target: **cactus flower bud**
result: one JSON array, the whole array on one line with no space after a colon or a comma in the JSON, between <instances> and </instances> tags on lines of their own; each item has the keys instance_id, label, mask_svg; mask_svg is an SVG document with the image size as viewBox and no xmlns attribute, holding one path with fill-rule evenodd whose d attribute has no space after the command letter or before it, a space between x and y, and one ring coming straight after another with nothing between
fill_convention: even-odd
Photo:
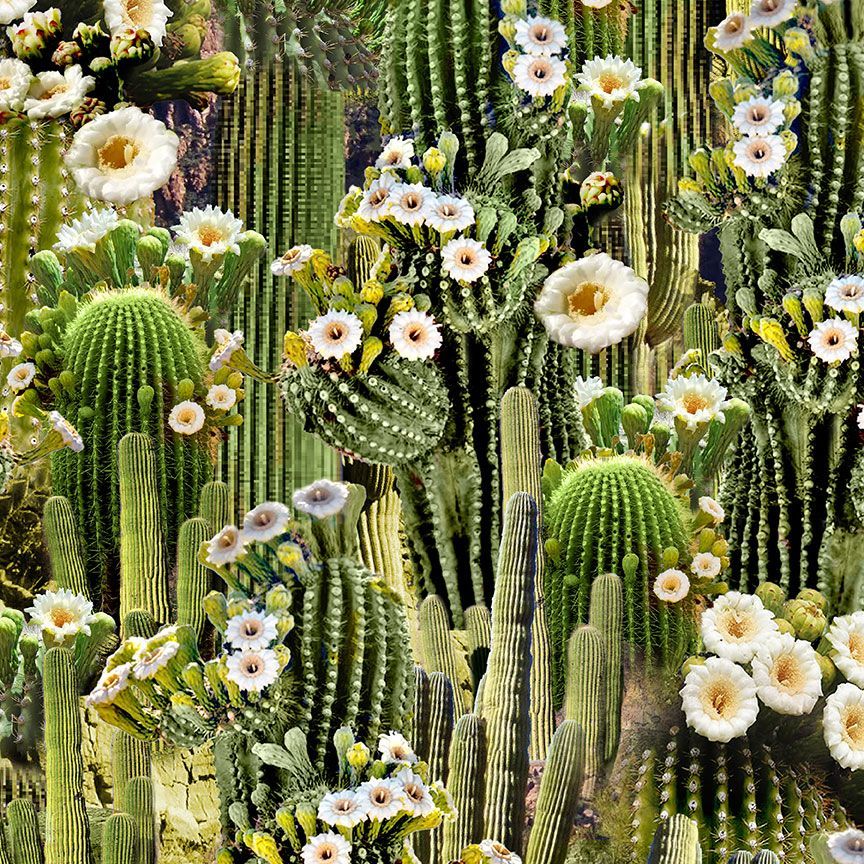
<instances>
[{"instance_id":1,"label":"cactus flower bud","mask_svg":"<svg viewBox=\"0 0 864 864\"><path fill-rule=\"evenodd\" d=\"M447 165L447 157L438 147L430 147L424 153L422 159L425 170L434 177L441 173Z\"/></svg>"},{"instance_id":2,"label":"cactus flower bud","mask_svg":"<svg viewBox=\"0 0 864 864\"><path fill-rule=\"evenodd\" d=\"M599 206L607 208L613 208L619 206L623 199L623 193L619 181L612 172L597 171L588 175L580 186L580 200L584 208Z\"/></svg>"},{"instance_id":3,"label":"cactus flower bud","mask_svg":"<svg viewBox=\"0 0 864 864\"><path fill-rule=\"evenodd\" d=\"M821 608L814 602L804 599L796 599L786 602L785 609L786 617L794 627L797 637L812 643L822 635L827 625L827 619Z\"/></svg>"},{"instance_id":4,"label":"cactus flower bud","mask_svg":"<svg viewBox=\"0 0 864 864\"><path fill-rule=\"evenodd\" d=\"M21 21L9 26L6 31L16 58L27 61L40 60L52 55L59 43L62 25L60 10L52 7L44 11L27 12Z\"/></svg>"}]
</instances>

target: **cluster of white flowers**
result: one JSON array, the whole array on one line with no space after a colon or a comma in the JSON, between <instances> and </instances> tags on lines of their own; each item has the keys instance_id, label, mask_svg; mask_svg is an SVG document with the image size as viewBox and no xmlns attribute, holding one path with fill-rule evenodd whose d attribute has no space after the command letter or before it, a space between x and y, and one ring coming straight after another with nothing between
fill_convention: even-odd
<instances>
[{"instance_id":1,"label":"cluster of white flowers","mask_svg":"<svg viewBox=\"0 0 864 864\"><path fill-rule=\"evenodd\" d=\"M711 30L714 48L722 52L726 52L743 48L753 40L755 32L760 28L772 28L781 25L793 15L796 5L796 0L754 0L748 16L741 12L732 12Z\"/></svg>"},{"instance_id":2,"label":"cluster of white flowers","mask_svg":"<svg viewBox=\"0 0 864 864\"><path fill-rule=\"evenodd\" d=\"M827 634L827 639L832 648L831 657L837 668L846 679L826 701L826 707L823 716L823 731L826 743L836 761L843 767L855 770L864 769L864 611L857 611L849 615L836 617L832 622Z\"/></svg>"},{"instance_id":3,"label":"cluster of white flowers","mask_svg":"<svg viewBox=\"0 0 864 864\"><path fill-rule=\"evenodd\" d=\"M282 503L269 501L258 505L245 514L242 530L234 525L227 525L207 542L207 562L219 567L234 563L241 559L250 543L266 543L286 532L291 516L289 508Z\"/></svg>"},{"instance_id":4,"label":"cluster of white flowers","mask_svg":"<svg viewBox=\"0 0 864 864\"><path fill-rule=\"evenodd\" d=\"M0 59L0 111L8 113L25 113L32 120L42 120L62 117L77 109L95 86L95 78L84 74L80 65L71 65L62 70L50 70L34 74L28 64L16 58Z\"/></svg>"},{"instance_id":5,"label":"cluster of white flowers","mask_svg":"<svg viewBox=\"0 0 864 864\"><path fill-rule=\"evenodd\" d=\"M701 616L701 633L705 649L715 655L692 666L688 672L681 692L683 708L689 725L709 740L725 742L745 734L759 714L759 701L779 714L798 716L810 713L822 694L822 672L815 650L810 643L780 631L772 612L766 609L758 596L730 592L721 596Z\"/></svg>"},{"instance_id":6,"label":"cluster of white flowers","mask_svg":"<svg viewBox=\"0 0 864 864\"><path fill-rule=\"evenodd\" d=\"M568 83L568 64L562 56L567 46L567 37L563 25L555 20L539 16L518 19L515 23L515 46L519 53L513 64L511 74L515 85L534 99L546 99Z\"/></svg>"},{"instance_id":7,"label":"cluster of white flowers","mask_svg":"<svg viewBox=\"0 0 864 864\"><path fill-rule=\"evenodd\" d=\"M807 336L807 341L813 354L825 363L831 364L844 362L859 353L858 339L859 335L858 323L860 314L864 311L864 277L855 274L837 276L827 285L824 294L825 305L839 315L818 322Z\"/></svg>"},{"instance_id":8,"label":"cluster of white flowers","mask_svg":"<svg viewBox=\"0 0 864 864\"><path fill-rule=\"evenodd\" d=\"M439 804L451 810L446 791L439 782L428 784L413 768L419 761L407 740L399 733L392 731L379 737L378 747L380 759L375 766L384 768L384 776L373 776L356 786L327 793L318 804L317 819L327 829L309 838L300 851L303 864L351 864L353 844L364 844L385 833L399 821L444 815ZM370 750L362 744L355 744L348 753L348 762L352 765L352 752L358 753L365 768Z\"/></svg>"}]
</instances>

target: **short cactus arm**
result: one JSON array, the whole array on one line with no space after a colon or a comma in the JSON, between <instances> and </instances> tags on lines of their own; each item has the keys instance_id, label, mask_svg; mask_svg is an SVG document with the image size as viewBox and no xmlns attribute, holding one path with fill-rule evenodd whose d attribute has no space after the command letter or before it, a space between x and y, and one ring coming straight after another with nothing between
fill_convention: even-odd
<instances>
[{"instance_id":1,"label":"short cactus arm","mask_svg":"<svg viewBox=\"0 0 864 864\"><path fill-rule=\"evenodd\" d=\"M127 785L124 796L123 807L124 812L130 816L134 822L138 838L136 864L155 864L157 857L157 849L158 839L154 806L152 779L148 776L132 778Z\"/></svg>"},{"instance_id":2,"label":"short cactus arm","mask_svg":"<svg viewBox=\"0 0 864 864\"><path fill-rule=\"evenodd\" d=\"M46 501L43 514L43 522L46 544L50 555L52 576L58 588L69 590L78 595L89 597L89 587L87 581L84 559L82 553L75 516L70 502L63 496L52 496Z\"/></svg>"},{"instance_id":3,"label":"short cactus arm","mask_svg":"<svg viewBox=\"0 0 864 864\"><path fill-rule=\"evenodd\" d=\"M157 481L156 456L149 437L140 433L129 433L120 441L118 462L120 479L120 542L121 592L120 603L121 621L132 611L147 611L158 622L167 622L169 618L167 575L164 558Z\"/></svg>"},{"instance_id":4,"label":"short cactus arm","mask_svg":"<svg viewBox=\"0 0 864 864\"><path fill-rule=\"evenodd\" d=\"M485 727L484 721L474 713L464 715L456 722L450 747L448 789L452 795L457 813L454 820L444 823L441 854L444 861L458 860L464 847L480 839L483 829L484 787L486 756Z\"/></svg>"},{"instance_id":5,"label":"short cactus arm","mask_svg":"<svg viewBox=\"0 0 864 864\"><path fill-rule=\"evenodd\" d=\"M11 860L11 864L43 864L44 860L42 844L40 836L37 813L34 803L28 799L18 798L10 802L6 809L6 819L8 824L10 845L14 856Z\"/></svg>"},{"instance_id":6,"label":"short cactus arm","mask_svg":"<svg viewBox=\"0 0 864 864\"><path fill-rule=\"evenodd\" d=\"M108 818L103 827L101 864L140 864L137 855L137 833L135 821L132 817L124 813L115 813Z\"/></svg>"},{"instance_id":7,"label":"short cactus arm","mask_svg":"<svg viewBox=\"0 0 864 864\"><path fill-rule=\"evenodd\" d=\"M203 607L203 600L212 587L213 573L198 559L198 552L201 544L209 539L214 533L206 519L199 517L185 521L178 534L177 551L176 586L177 623L191 625L200 639L203 633L206 618Z\"/></svg>"},{"instance_id":8,"label":"short cactus arm","mask_svg":"<svg viewBox=\"0 0 864 864\"><path fill-rule=\"evenodd\" d=\"M648 864L701 864L701 853L699 844L698 827L692 819L680 814L675 814L661 824L656 831L649 856Z\"/></svg>"}]
</instances>

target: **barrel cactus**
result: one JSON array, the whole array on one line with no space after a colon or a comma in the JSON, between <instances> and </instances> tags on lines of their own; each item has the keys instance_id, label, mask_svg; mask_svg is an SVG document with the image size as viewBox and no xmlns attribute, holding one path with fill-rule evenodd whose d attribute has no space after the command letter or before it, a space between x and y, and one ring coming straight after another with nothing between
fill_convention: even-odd
<instances>
[{"instance_id":1,"label":"barrel cactus","mask_svg":"<svg viewBox=\"0 0 864 864\"><path fill-rule=\"evenodd\" d=\"M119 442L129 432L145 433L153 442L158 470L156 494L166 541L173 545L180 523L197 512L199 491L211 474L214 441L219 429L236 421L227 415L242 396L242 374L230 368L240 363L242 335L216 332L216 346L208 364L204 309L229 303L264 242L255 232L241 233L226 214L198 211L199 232L197 236L181 221L173 236L188 245L185 253L170 251L171 234L163 229L143 229L105 209L73 222L57 253L43 250L32 259L42 308L27 317L31 328L20 336L24 351L16 368L23 376L14 384L15 412L41 417L51 410L77 428L81 446L63 448L52 457L54 491L71 501L84 543L90 594L95 602L115 611L119 594L117 555L121 527ZM227 244L211 250L201 239L209 229L229 231Z\"/></svg>"}]
</instances>

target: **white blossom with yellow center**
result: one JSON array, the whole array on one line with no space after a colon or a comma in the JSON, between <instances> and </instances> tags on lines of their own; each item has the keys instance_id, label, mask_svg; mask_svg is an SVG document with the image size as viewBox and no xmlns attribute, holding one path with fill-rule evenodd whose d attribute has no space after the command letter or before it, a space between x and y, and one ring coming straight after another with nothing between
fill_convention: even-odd
<instances>
[{"instance_id":1,"label":"white blossom with yellow center","mask_svg":"<svg viewBox=\"0 0 864 864\"><path fill-rule=\"evenodd\" d=\"M849 682L844 682L838 686L835 692L828 696L823 714L823 736L832 756L840 766L854 771L864 768L864 690Z\"/></svg>"},{"instance_id":2,"label":"white blossom with yellow center","mask_svg":"<svg viewBox=\"0 0 864 864\"><path fill-rule=\"evenodd\" d=\"M641 68L634 65L631 60L608 54L605 58L596 57L585 62L577 78L582 90L592 97L599 99L605 108L610 108L632 96L638 96L636 89L641 77Z\"/></svg>"},{"instance_id":3,"label":"white blossom with yellow center","mask_svg":"<svg viewBox=\"0 0 864 864\"><path fill-rule=\"evenodd\" d=\"M714 379L710 379L702 374L688 376L679 376L668 380L665 389L656 398L660 408L669 412L689 429L694 430L698 425L708 423L715 419L721 422L725 421L724 410L727 405L727 390Z\"/></svg>"},{"instance_id":4,"label":"white blossom with yellow center","mask_svg":"<svg viewBox=\"0 0 864 864\"><path fill-rule=\"evenodd\" d=\"M756 719L759 709L755 683L743 668L730 660L720 657L709 657L704 664L693 666L688 673L681 691L682 705L688 725L708 740L724 743L744 735Z\"/></svg>"},{"instance_id":5,"label":"white blossom with yellow center","mask_svg":"<svg viewBox=\"0 0 864 864\"><path fill-rule=\"evenodd\" d=\"M703 642L707 650L723 658L739 663L750 662L765 640L778 634L779 629L772 612L764 607L761 600L755 595L743 594L739 592L729 592L718 597L710 608L703 612L701 618L701 630Z\"/></svg>"},{"instance_id":6,"label":"white blossom with yellow center","mask_svg":"<svg viewBox=\"0 0 864 864\"><path fill-rule=\"evenodd\" d=\"M864 687L864 611L859 610L848 615L837 617L832 621L827 634L827 638L832 647L832 659L837 667L847 680L860 687Z\"/></svg>"},{"instance_id":7,"label":"white blossom with yellow center","mask_svg":"<svg viewBox=\"0 0 864 864\"><path fill-rule=\"evenodd\" d=\"M80 633L87 635L91 633L90 624L97 619L93 613L93 604L83 596L78 595L67 589L61 589L55 592L49 591L35 597L32 606L26 610L31 616L34 623L57 645L63 645L72 640Z\"/></svg>"},{"instance_id":8,"label":"white blossom with yellow center","mask_svg":"<svg viewBox=\"0 0 864 864\"><path fill-rule=\"evenodd\" d=\"M821 668L811 643L795 639L790 633L783 633L769 639L758 651L752 662L752 675L760 700L779 714L797 716L811 713L822 693L821 682Z\"/></svg>"},{"instance_id":9,"label":"white blossom with yellow center","mask_svg":"<svg viewBox=\"0 0 864 864\"><path fill-rule=\"evenodd\" d=\"M105 21L112 34L121 33L128 28L136 30L145 30L156 45L160 47L166 35L168 19L174 14L162 0L103 0Z\"/></svg>"}]
</instances>

